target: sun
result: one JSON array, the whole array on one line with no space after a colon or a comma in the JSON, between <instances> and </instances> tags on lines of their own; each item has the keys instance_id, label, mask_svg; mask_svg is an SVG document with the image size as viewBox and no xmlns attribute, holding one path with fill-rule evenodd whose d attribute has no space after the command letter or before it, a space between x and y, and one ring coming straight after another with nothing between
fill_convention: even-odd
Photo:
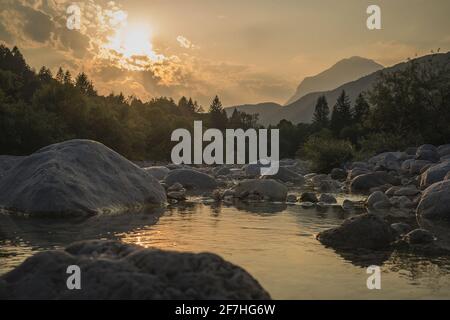
<instances>
[{"instance_id":1,"label":"sun","mask_svg":"<svg viewBox=\"0 0 450 320\"><path fill-rule=\"evenodd\" d=\"M152 30L149 24L127 24L121 26L109 37L107 42L104 46L104 49L109 50L111 54L121 67L133 70L142 70L149 63L160 60L161 56L154 52L152 42Z\"/></svg>"}]
</instances>

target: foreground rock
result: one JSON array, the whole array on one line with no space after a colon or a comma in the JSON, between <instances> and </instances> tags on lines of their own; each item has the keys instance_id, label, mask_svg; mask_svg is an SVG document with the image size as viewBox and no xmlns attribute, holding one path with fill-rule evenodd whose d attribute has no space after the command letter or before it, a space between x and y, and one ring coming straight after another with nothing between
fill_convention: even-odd
<instances>
[{"instance_id":1,"label":"foreground rock","mask_svg":"<svg viewBox=\"0 0 450 320\"><path fill-rule=\"evenodd\" d=\"M203 190L208 190L217 188L217 183L215 179L211 176L207 174L195 170L189 169L177 169L172 171L166 176L165 181L166 185L169 187L176 183L179 183L186 188L190 189Z\"/></svg>"},{"instance_id":2,"label":"foreground rock","mask_svg":"<svg viewBox=\"0 0 450 320\"><path fill-rule=\"evenodd\" d=\"M245 180L241 182L234 188L235 196L242 199L247 198L258 200L281 201L285 201L287 197L288 188L284 185L272 179L252 179L248 180Z\"/></svg>"},{"instance_id":3,"label":"foreground rock","mask_svg":"<svg viewBox=\"0 0 450 320\"><path fill-rule=\"evenodd\" d=\"M325 245L335 248L348 249L356 249L360 248L369 249L380 249L388 247L391 242L395 240L395 235L389 224L382 219L372 214L363 214L345 220L341 226L324 231L318 234L317 238Z\"/></svg>"},{"instance_id":4,"label":"foreground rock","mask_svg":"<svg viewBox=\"0 0 450 320\"><path fill-rule=\"evenodd\" d=\"M443 180L445 181L438 182L432 185L425 190L418 205L416 213L418 217L433 220L450 220L450 180Z\"/></svg>"},{"instance_id":5,"label":"foreground rock","mask_svg":"<svg viewBox=\"0 0 450 320\"><path fill-rule=\"evenodd\" d=\"M147 249L114 241L88 241L74 244L63 250L50 251L39 253L26 260L23 264L0 278L0 298L5 299L249 299L270 299L269 295L252 276L242 269L213 254L207 253L200 254L169 252L152 249ZM78 265L82 273L81 290L68 290L66 284L67 275L66 270L69 265Z\"/></svg>"},{"instance_id":6,"label":"foreground rock","mask_svg":"<svg viewBox=\"0 0 450 320\"><path fill-rule=\"evenodd\" d=\"M33 216L85 216L104 213L117 212L139 208L149 204L155 204L160 205L166 201L165 191L156 179L134 164L117 153L98 142L87 140L71 140L43 148L23 159L16 165L6 172L0 183L0 206L7 210L29 214Z\"/></svg>"}]
</instances>

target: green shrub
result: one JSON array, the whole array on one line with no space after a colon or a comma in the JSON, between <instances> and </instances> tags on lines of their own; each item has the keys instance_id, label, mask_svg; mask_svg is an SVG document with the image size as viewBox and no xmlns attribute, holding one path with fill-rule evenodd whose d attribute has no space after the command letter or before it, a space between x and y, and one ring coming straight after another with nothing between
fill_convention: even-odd
<instances>
[{"instance_id":1,"label":"green shrub","mask_svg":"<svg viewBox=\"0 0 450 320\"><path fill-rule=\"evenodd\" d=\"M311 136L307 141L299 152L299 156L312 161L312 169L318 172L325 173L329 173L333 168L340 167L346 162L352 160L354 153L353 145L349 141L334 139L323 135L321 136Z\"/></svg>"}]
</instances>

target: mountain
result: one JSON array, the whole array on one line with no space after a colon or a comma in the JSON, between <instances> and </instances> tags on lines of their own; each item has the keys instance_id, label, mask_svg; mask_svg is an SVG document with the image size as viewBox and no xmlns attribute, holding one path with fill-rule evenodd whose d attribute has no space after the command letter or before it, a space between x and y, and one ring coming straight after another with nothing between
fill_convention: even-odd
<instances>
[{"instance_id":1,"label":"mountain","mask_svg":"<svg viewBox=\"0 0 450 320\"><path fill-rule=\"evenodd\" d=\"M350 58L341 60L330 68L314 76L305 78L298 87L296 92L288 101L286 105L293 103L309 93L325 91L334 89L344 84L358 79L362 77L384 68L383 66L370 59L355 56Z\"/></svg>"},{"instance_id":2,"label":"mountain","mask_svg":"<svg viewBox=\"0 0 450 320\"><path fill-rule=\"evenodd\" d=\"M259 123L265 126L270 124L275 125L283 119L289 120L293 123L308 123L312 121L313 116L317 100L321 95L325 95L331 110L340 93L345 90L350 99L353 103L360 93L370 91L379 78L382 72L394 72L405 68L409 62L404 62L394 66L377 71L354 81L346 83L335 89L327 91L309 93L293 103L286 106L282 106L275 103L264 103L262 109L259 104L253 105L237 106L231 107L231 110L235 108L246 113L259 113ZM445 53L428 55L412 60L420 64L432 62L435 67L443 66L450 63L450 52Z\"/></svg>"}]
</instances>

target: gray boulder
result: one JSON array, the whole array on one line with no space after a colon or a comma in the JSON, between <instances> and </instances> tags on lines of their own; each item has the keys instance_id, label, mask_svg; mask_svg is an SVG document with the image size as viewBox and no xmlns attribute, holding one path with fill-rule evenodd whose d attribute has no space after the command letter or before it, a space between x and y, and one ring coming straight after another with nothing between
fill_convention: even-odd
<instances>
[{"instance_id":1,"label":"gray boulder","mask_svg":"<svg viewBox=\"0 0 450 320\"><path fill-rule=\"evenodd\" d=\"M25 213L35 216L86 216L104 213L117 212L139 208L151 204L160 205L166 201L166 196L163 187L149 174L117 153L98 142L87 140L71 140L45 147L25 158L7 172L0 182L0 207L11 211Z\"/></svg>"},{"instance_id":2,"label":"gray boulder","mask_svg":"<svg viewBox=\"0 0 450 320\"><path fill-rule=\"evenodd\" d=\"M369 208L373 208L377 207L379 208L384 206L382 205L386 205L386 207L390 206L389 198L386 195L386 194L380 191L376 191L369 196L367 200L367 205Z\"/></svg>"},{"instance_id":3,"label":"gray boulder","mask_svg":"<svg viewBox=\"0 0 450 320\"><path fill-rule=\"evenodd\" d=\"M374 188L389 184L392 185L400 185L400 179L386 172L382 171L378 171L371 173L363 174L356 177L352 180L350 184L350 188L352 192L366 192L373 188Z\"/></svg>"},{"instance_id":4,"label":"gray boulder","mask_svg":"<svg viewBox=\"0 0 450 320\"><path fill-rule=\"evenodd\" d=\"M404 235L412 230L412 228L409 224L401 222L397 223L395 223L391 224L391 228L395 231L398 236Z\"/></svg>"},{"instance_id":5,"label":"gray boulder","mask_svg":"<svg viewBox=\"0 0 450 320\"><path fill-rule=\"evenodd\" d=\"M154 167L150 167L144 168L145 171L151 175L156 179L159 181L162 180L164 180L167 175L170 171L167 167L161 166L152 166Z\"/></svg>"},{"instance_id":6,"label":"gray boulder","mask_svg":"<svg viewBox=\"0 0 450 320\"><path fill-rule=\"evenodd\" d=\"M176 183L180 183L184 187L188 189L205 190L214 189L217 187L217 183L215 179L211 176L207 174L195 170L189 169L174 169L166 176L165 181L166 185L169 187Z\"/></svg>"},{"instance_id":7,"label":"gray boulder","mask_svg":"<svg viewBox=\"0 0 450 320\"><path fill-rule=\"evenodd\" d=\"M42 299L46 300L61 299L138 299L142 300L169 299L225 299L270 299L269 295L251 275L241 268L226 261L214 254L208 253L195 254L148 249L115 241L87 241L73 244L64 250L57 250L38 253L28 259L18 267L0 278L0 299ZM66 283L67 275L66 270L69 265L78 265L81 270L81 290L68 290Z\"/></svg>"},{"instance_id":8,"label":"gray boulder","mask_svg":"<svg viewBox=\"0 0 450 320\"><path fill-rule=\"evenodd\" d=\"M365 174L371 173L372 171L368 169L357 167L359 168L355 168L349 171L347 176L347 180L351 180L357 177L358 176Z\"/></svg>"},{"instance_id":9,"label":"gray boulder","mask_svg":"<svg viewBox=\"0 0 450 320\"><path fill-rule=\"evenodd\" d=\"M447 145L443 145L439 146L437 152L438 150L439 155L442 159L442 157L450 156L450 144L445 144Z\"/></svg>"},{"instance_id":10,"label":"gray boulder","mask_svg":"<svg viewBox=\"0 0 450 320\"><path fill-rule=\"evenodd\" d=\"M270 179L248 179L240 182L234 189L236 197L241 198L247 198L250 196L258 196L263 199L266 199L272 201L285 201L287 196L288 188L284 185L276 180Z\"/></svg>"},{"instance_id":11,"label":"gray boulder","mask_svg":"<svg viewBox=\"0 0 450 320\"><path fill-rule=\"evenodd\" d=\"M283 182L291 182L296 184L297 185L303 185L305 182L305 178L301 175L285 167L280 167L278 171L275 175L267 176L264 177L266 178L279 180Z\"/></svg>"},{"instance_id":12,"label":"gray boulder","mask_svg":"<svg viewBox=\"0 0 450 320\"><path fill-rule=\"evenodd\" d=\"M421 192L413 185L409 185L411 186L401 187L394 191L393 195L398 196L406 196L408 197L415 196Z\"/></svg>"},{"instance_id":13,"label":"gray boulder","mask_svg":"<svg viewBox=\"0 0 450 320\"><path fill-rule=\"evenodd\" d=\"M450 180L443 180L445 181L438 182L428 187L423 193L418 206L416 213L418 217L433 220L450 220Z\"/></svg>"},{"instance_id":14,"label":"gray boulder","mask_svg":"<svg viewBox=\"0 0 450 320\"><path fill-rule=\"evenodd\" d=\"M411 162L409 166L409 173L414 175L416 174L420 174L423 170L432 165L432 163L431 161L423 160L415 160Z\"/></svg>"},{"instance_id":15,"label":"gray boulder","mask_svg":"<svg viewBox=\"0 0 450 320\"><path fill-rule=\"evenodd\" d=\"M305 192L301 194L300 199L301 202L308 202L315 203L319 202L319 201L315 193L313 192Z\"/></svg>"},{"instance_id":16,"label":"gray boulder","mask_svg":"<svg viewBox=\"0 0 450 320\"><path fill-rule=\"evenodd\" d=\"M341 226L320 232L316 238L325 245L335 248L350 249L364 248L365 249L380 249L388 247L395 238L394 233L389 224L382 219L372 214L363 214L345 220Z\"/></svg>"},{"instance_id":17,"label":"gray boulder","mask_svg":"<svg viewBox=\"0 0 450 320\"><path fill-rule=\"evenodd\" d=\"M322 202L328 204L333 204L337 203L337 202L336 198L332 195L330 194L325 193L321 194L319 198L319 202Z\"/></svg>"},{"instance_id":18,"label":"gray boulder","mask_svg":"<svg viewBox=\"0 0 450 320\"><path fill-rule=\"evenodd\" d=\"M436 182L438 182L444 180L445 176L450 172L450 161L449 161L438 164L434 165L433 165L427 169L423 174L422 172L421 178L420 185L422 188L427 187Z\"/></svg>"}]
</instances>

